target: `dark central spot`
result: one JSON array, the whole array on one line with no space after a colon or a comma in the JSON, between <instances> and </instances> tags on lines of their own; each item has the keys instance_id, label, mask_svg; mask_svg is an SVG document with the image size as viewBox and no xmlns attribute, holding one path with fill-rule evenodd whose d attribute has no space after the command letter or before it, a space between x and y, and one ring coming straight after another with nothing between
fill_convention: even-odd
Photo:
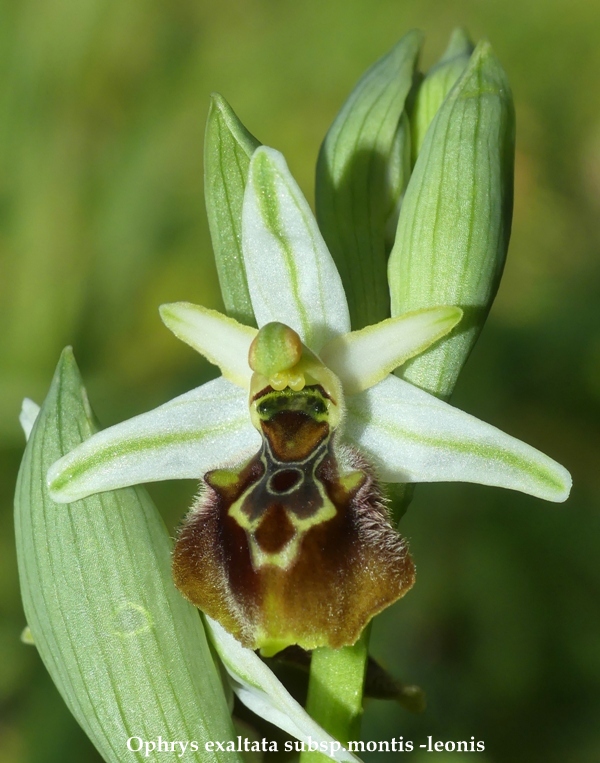
<instances>
[{"instance_id":1,"label":"dark central spot","mask_svg":"<svg viewBox=\"0 0 600 763\"><path fill-rule=\"evenodd\" d=\"M275 504L270 506L255 534L255 538L260 548L266 553L278 553L286 546L293 537L295 533L295 529L290 521L284 508L279 504Z\"/></svg>"},{"instance_id":2,"label":"dark central spot","mask_svg":"<svg viewBox=\"0 0 600 763\"><path fill-rule=\"evenodd\" d=\"M297 485L302 480L302 472L296 469L282 469L271 476L269 486L271 491L277 493L284 493L289 491Z\"/></svg>"}]
</instances>

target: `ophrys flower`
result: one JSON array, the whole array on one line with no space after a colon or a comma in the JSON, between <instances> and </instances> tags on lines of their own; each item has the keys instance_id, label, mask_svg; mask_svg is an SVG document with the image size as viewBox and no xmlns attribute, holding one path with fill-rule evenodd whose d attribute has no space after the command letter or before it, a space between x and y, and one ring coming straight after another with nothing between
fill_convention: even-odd
<instances>
[{"instance_id":1,"label":"ophrys flower","mask_svg":"<svg viewBox=\"0 0 600 763\"><path fill-rule=\"evenodd\" d=\"M455 307L442 307L410 313L352 333L341 281L307 204L279 153L263 146L252 157L243 210L243 250L249 288L259 330L242 325L214 311L184 303L164 306L160 315L172 331L220 367L223 376L160 407L95 435L51 467L48 479L54 500L69 502L96 492L141 482L206 475L198 501L185 522L175 554L175 577L185 594L248 645L271 653L292 642L310 648L353 643L368 620L411 587L414 571L404 543L389 524L375 473L383 482L468 481L511 488L554 501L564 501L570 488L570 476L560 465L538 451L389 374L456 326L462 312Z\"/></svg>"}]
</instances>

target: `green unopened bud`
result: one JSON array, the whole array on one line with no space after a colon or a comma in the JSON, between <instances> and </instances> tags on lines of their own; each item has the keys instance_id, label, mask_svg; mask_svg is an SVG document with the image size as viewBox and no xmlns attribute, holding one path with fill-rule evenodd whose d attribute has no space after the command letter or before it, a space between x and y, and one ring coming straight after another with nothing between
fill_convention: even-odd
<instances>
[{"instance_id":1,"label":"green unopened bud","mask_svg":"<svg viewBox=\"0 0 600 763\"><path fill-rule=\"evenodd\" d=\"M411 147L413 162L415 162L422 145L428 128L449 91L459 78L466 68L474 48L473 44L465 31L459 28L452 33L447 49L437 64L427 73L416 94L411 116Z\"/></svg>"},{"instance_id":2,"label":"green unopened bud","mask_svg":"<svg viewBox=\"0 0 600 763\"><path fill-rule=\"evenodd\" d=\"M242 252L241 221L243 199L251 156L260 143L245 128L224 98L217 94L212 94L205 135L204 163L205 167L205 201L221 291L228 315L248 325L256 325L248 287Z\"/></svg>"},{"instance_id":3,"label":"green unopened bud","mask_svg":"<svg viewBox=\"0 0 600 763\"><path fill-rule=\"evenodd\" d=\"M411 167L411 126L406 111L402 111L390 153L386 171L386 179L388 195L385 220L383 225L384 241L384 249L387 257L392 249L395 238L402 200L410 177Z\"/></svg>"},{"instance_id":4,"label":"green unopened bud","mask_svg":"<svg viewBox=\"0 0 600 763\"><path fill-rule=\"evenodd\" d=\"M386 227L390 218L395 219L400 199L405 189L410 170L410 139L407 119L403 117L406 98L412 86L414 69L422 39L421 32L411 31L384 57L374 64L359 81L333 123L321 148L317 167L316 188L316 210L320 229L338 267L348 299L352 324L357 329L389 318L389 295L386 277L386 261L389 250L386 246Z\"/></svg>"},{"instance_id":5,"label":"green unopened bud","mask_svg":"<svg viewBox=\"0 0 600 763\"><path fill-rule=\"evenodd\" d=\"M482 42L476 48L463 75L448 94L428 129L403 201L395 244L389 262L389 275L392 315L442 304L461 306L465 316L455 331L431 349L412 360L404 368L401 376L414 384L443 398L450 396L459 373L483 325L499 284L509 240L512 211L514 150L514 112L511 94L505 74L487 42Z\"/></svg>"}]
</instances>

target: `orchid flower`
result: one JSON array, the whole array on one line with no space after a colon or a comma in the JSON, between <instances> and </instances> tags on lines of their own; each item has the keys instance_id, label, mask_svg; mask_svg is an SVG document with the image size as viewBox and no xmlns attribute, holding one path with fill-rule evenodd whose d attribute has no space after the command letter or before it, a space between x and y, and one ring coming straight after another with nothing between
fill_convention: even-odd
<instances>
[{"instance_id":1,"label":"orchid flower","mask_svg":"<svg viewBox=\"0 0 600 763\"><path fill-rule=\"evenodd\" d=\"M444 56L422 81L415 74L422 35L413 29L365 73L336 117L321 147L315 184L318 225L279 152L259 145L220 96L213 96L206 132L205 184L208 219L227 315L184 302L161 306L161 318L176 335L221 369L221 377L133 419L99 433L70 349L64 351L43 408L25 402L21 420L28 437L15 502L18 557L25 612L35 646L69 707L106 760L117 763L139 756L126 742L132 732L205 742L193 759L241 761L230 712L232 696L303 743L302 763L322 760L314 746L339 763L354 763L361 718L370 618L410 590L415 570L406 543L391 525L384 483L460 480L516 489L552 501L565 501L571 485L567 470L540 452L445 403L484 322L499 282L511 232L514 120L510 88L502 68L485 40L474 47L464 32L455 33ZM200 479L200 492L180 530L174 552L158 512L139 483L177 478ZM253 649L270 656L290 643L312 650L306 709L301 708ZM162 751L149 739L143 755L157 761ZM405 105L420 80L411 110Z\"/></svg>"},{"instance_id":2,"label":"orchid flower","mask_svg":"<svg viewBox=\"0 0 600 763\"><path fill-rule=\"evenodd\" d=\"M551 501L565 501L570 489L569 472L546 455L395 376L392 372L445 336L460 321L461 310L449 305L410 312L352 332L347 303L339 274L304 197L278 151L261 146L252 155L242 211L242 246L250 296L259 329L246 326L213 310L183 302L162 306L161 318L175 334L220 368L222 376L157 408L92 436L49 468L49 493L56 502L71 502L95 493L144 482L184 478L203 478L200 494L181 530L174 556L175 581L186 596L246 645L270 655L295 642L308 649L353 644L371 617L410 589L415 572L405 543L391 526L380 483L463 481L514 489Z\"/></svg>"}]
</instances>

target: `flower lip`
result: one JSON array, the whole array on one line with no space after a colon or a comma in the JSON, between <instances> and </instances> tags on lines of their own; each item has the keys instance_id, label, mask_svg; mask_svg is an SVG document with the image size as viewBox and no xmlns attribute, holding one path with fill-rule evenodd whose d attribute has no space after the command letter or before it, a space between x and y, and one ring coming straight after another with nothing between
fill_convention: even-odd
<instances>
[{"instance_id":1,"label":"flower lip","mask_svg":"<svg viewBox=\"0 0 600 763\"><path fill-rule=\"evenodd\" d=\"M301 390L262 388L250 407L262 436L262 446L252 459L232 469L207 472L198 501L184 522L174 553L174 575L177 586L192 602L231 631L245 645L269 655L289 645L298 644L307 650L323 646L336 648L353 644L373 615L405 594L414 581L413 565L405 544L390 524L379 487L365 460L352 451L346 452L342 463L337 457L336 431L340 418L337 406L323 394L321 385L313 385ZM345 595L336 596L341 587Z\"/></svg>"}]
</instances>

